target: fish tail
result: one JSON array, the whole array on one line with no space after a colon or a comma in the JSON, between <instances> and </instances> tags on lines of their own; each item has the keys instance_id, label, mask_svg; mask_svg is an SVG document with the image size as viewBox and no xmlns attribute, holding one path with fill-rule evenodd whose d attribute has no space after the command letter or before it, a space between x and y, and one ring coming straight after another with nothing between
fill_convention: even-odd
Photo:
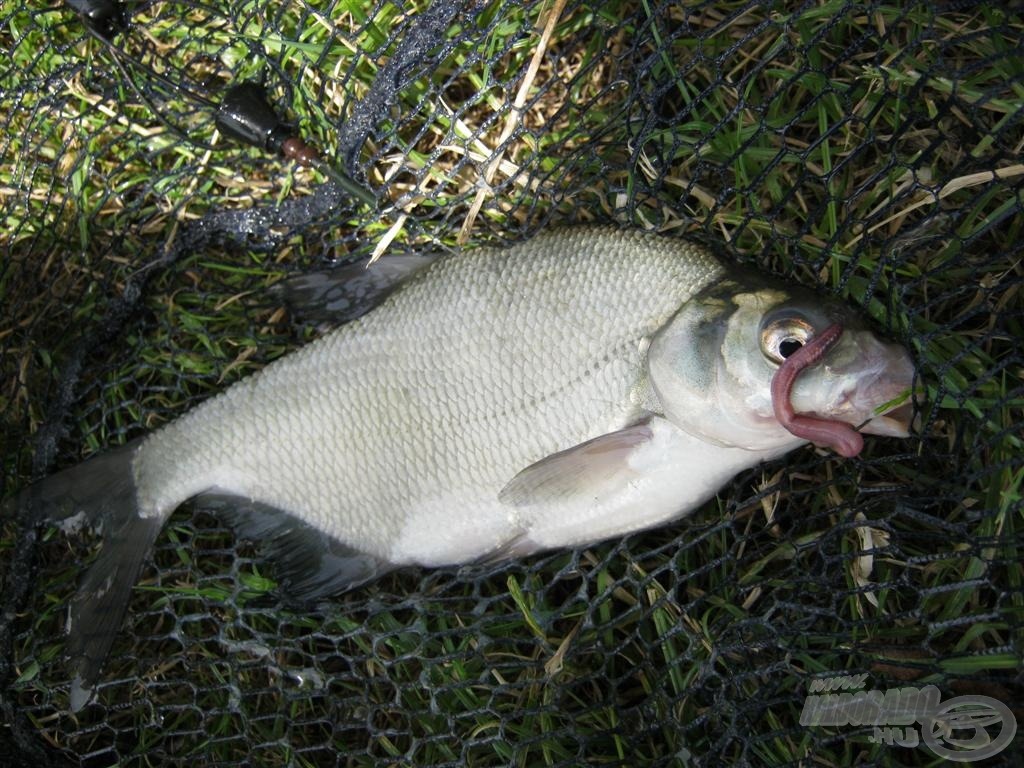
<instances>
[{"instance_id":1,"label":"fish tail","mask_svg":"<svg viewBox=\"0 0 1024 768\"><path fill-rule=\"evenodd\" d=\"M166 519L166 513L139 509L132 462L141 441L137 441L97 456L26 488L7 505L21 508L25 520L31 524L54 523L69 533L86 524L96 529L103 541L98 554L86 573L69 605L66 652L74 675L70 691L70 709L77 712L88 703L100 671L127 610L130 594L145 559Z\"/></svg>"}]
</instances>

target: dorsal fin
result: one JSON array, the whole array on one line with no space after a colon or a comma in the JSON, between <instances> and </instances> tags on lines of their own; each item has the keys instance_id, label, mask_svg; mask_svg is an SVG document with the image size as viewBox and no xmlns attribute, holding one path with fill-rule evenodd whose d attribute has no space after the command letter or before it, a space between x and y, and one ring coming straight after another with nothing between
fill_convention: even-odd
<instances>
[{"instance_id":1,"label":"dorsal fin","mask_svg":"<svg viewBox=\"0 0 1024 768\"><path fill-rule=\"evenodd\" d=\"M371 264L369 257L327 270L311 272L288 278L275 286L296 319L307 324L336 326L351 321L372 310L406 279L428 266L441 256L441 252L429 252L421 254L405 254L384 256Z\"/></svg>"}]
</instances>

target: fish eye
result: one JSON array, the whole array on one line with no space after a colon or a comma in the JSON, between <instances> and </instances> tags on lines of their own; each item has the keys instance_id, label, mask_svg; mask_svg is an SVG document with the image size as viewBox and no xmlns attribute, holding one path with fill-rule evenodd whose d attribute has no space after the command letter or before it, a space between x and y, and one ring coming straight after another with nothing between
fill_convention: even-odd
<instances>
[{"instance_id":1,"label":"fish eye","mask_svg":"<svg viewBox=\"0 0 1024 768\"><path fill-rule=\"evenodd\" d=\"M802 317L789 316L772 320L762 327L760 343L762 352L768 360L776 364L780 364L797 351L814 336L814 328Z\"/></svg>"}]
</instances>

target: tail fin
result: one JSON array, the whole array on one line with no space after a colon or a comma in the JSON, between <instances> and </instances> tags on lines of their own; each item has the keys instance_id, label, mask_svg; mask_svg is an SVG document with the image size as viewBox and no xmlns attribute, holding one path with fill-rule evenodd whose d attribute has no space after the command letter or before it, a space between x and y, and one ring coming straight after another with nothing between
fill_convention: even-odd
<instances>
[{"instance_id":1,"label":"tail fin","mask_svg":"<svg viewBox=\"0 0 1024 768\"><path fill-rule=\"evenodd\" d=\"M143 562L166 519L165 515L140 516L131 462L140 442L136 440L123 447L97 456L24 489L14 502L27 515L24 519L30 523L52 522L69 532L84 522L96 528L102 539L101 550L82 581L69 606L67 652L74 675L70 693L70 706L73 712L82 709L92 696L93 688L126 612L131 591Z\"/></svg>"}]
</instances>

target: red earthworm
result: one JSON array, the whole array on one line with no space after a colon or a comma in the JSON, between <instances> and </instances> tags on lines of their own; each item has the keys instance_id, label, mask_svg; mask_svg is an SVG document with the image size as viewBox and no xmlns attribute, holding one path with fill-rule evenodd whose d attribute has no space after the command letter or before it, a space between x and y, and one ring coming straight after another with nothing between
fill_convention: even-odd
<instances>
[{"instance_id":1,"label":"red earthworm","mask_svg":"<svg viewBox=\"0 0 1024 768\"><path fill-rule=\"evenodd\" d=\"M774 375L771 384L772 401L774 414L779 423L794 435L831 448L838 454L847 458L857 456L863 448L863 439L860 433L844 422L796 414L790 400L795 381L802 371L818 362L839 339L844 331L843 326L837 323L825 329L784 360Z\"/></svg>"}]
</instances>

